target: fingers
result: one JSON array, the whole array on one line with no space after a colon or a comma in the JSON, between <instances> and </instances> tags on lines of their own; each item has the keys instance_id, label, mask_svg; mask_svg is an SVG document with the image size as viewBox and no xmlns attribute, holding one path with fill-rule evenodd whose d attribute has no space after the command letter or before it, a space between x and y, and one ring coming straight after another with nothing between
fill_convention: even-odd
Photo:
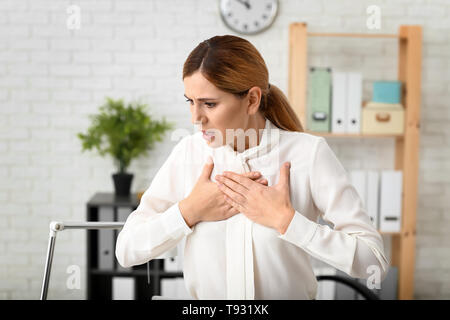
<instances>
[{"instance_id":1,"label":"fingers","mask_svg":"<svg viewBox=\"0 0 450 320\"><path fill-rule=\"evenodd\" d=\"M254 179L253 180L261 177L261 173L257 171L254 171L250 172L242 173L241 175L250 179Z\"/></svg>"},{"instance_id":2,"label":"fingers","mask_svg":"<svg viewBox=\"0 0 450 320\"><path fill-rule=\"evenodd\" d=\"M236 191L240 191L241 194L245 194L245 189L249 190L246 188L239 188L243 186L241 185L243 184L238 183L230 178L230 177L227 178L220 175L216 175L215 177L216 181L220 183L224 183L225 181L229 181L228 186ZM250 172L239 174L237 175L240 175L246 178L252 179L253 181L263 185L268 186L268 180L263 177L260 172L256 171L252 171L254 172Z\"/></svg>"},{"instance_id":3,"label":"fingers","mask_svg":"<svg viewBox=\"0 0 450 320\"><path fill-rule=\"evenodd\" d=\"M268 183L267 179L263 178L261 173L258 171L251 171L253 172L248 172L240 174L241 175L248 178L253 180L254 181L267 186L268 184Z\"/></svg>"},{"instance_id":4,"label":"fingers","mask_svg":"<svg viewBox=\"0 0 450 320\"><path fill-rule=\"evenodd\" d=\"M268 182L267 179L261 178L254 181L257 182L266 186L268 186Z\"/></svg>"},{"instance_id":5,"label":"fingers","mask_svg":"<svg viewBox=\"0 0 450 320\"><path fill-rule=\"evenodd\" d=\"M284 162L280 170L280 177L279 181L277 185L284 186L289 186L290 172L290 162Z\"/></svg>"},{"instance_id":6,"label":"fingers","mask_svg":"<svg viewBox=\"0 0 450 320\"><path fill-rule=\"evenodd\" d=\"M231 171L224 171L223 176L245 187L245 188L250 189L253 183L253 181L239 174L235 173Z\"/></svg>"},{"instance_id":7,"label":"fingers","mask_svg":"<svg viewBox=\"0 0 450 320\"><path fill-rule=\"evenodd\" d=\"M241 204L230 197L229 197L226 195L225 194L225 199L228 204L232 206L232 208L238 212L238 213L244 211L244 208Z\"/></svg>"},{"instance_id":8,"label":"fingers","mask_svg":"<svg viewBox=\"0 0 450 320\"><path fill-rule=\"evenodd\" d=\"M203 168L203 170L201 176L203 179L208 180L209 180L214 166L213 160L211 156L210 155L207 159L206 163Z\"/></svg>"},{"instance_id":9,"label":"fingers","mask_svg":"<svg viewBox=\"0 0 450 320\"><path fill-rule=\"evenodd\" d=\"M234 187L232 189L225 184L224 184L222 178L220 182L219 180L219 188L227 197L231 199L235 202L241 204L241 203L245 203L246 199L244 195L233 190L237 190L235 189L234 189L238 184L235 183ZM231 180L227 179L225 180L229 180L225 183L229 184ZM244 187L240 186L239 185L240 188L245 189Z\"/></svg>"},{"instance_id":10,"label":"fingers","mask_svg":"<svg viewBox=\"0 0 450 320\"><path fill-rule=\"evenodd\" d=\"M237 208L233 207L231 204L227 204L229 205L229 208L227 212L227 218L228 218L237 214L240 212Z\"/></svg>"},{"instance_id":11,"label":"fingers","mask_svg":"<svg viewBox=\"0 0 450 320\"><path fill-rule=\"evenodd\" d=\"M246 177L253 180L260 178L261 178L261 173L258 171L253 171L249 172L241 173L238 174L244 177Z\"/></svg>"},{"instance_id":12,"label":"fingers","mask_svg":"<svg viewBox=\"0 0 450 320\"><path fill-rule=\"evenodd\" d=\"M224 185L236 192L242 195L244 195L247 193L248 189L232 180L219 175L218 174L215 178L219 182L219 186L220 188L220 184Z\"/></svg>"},{"instance_id":13,"label":"fingers","mask_svg":"<svg viewBox=\"0 0 450 320\"><path fill-rule=\"evenodd\" d=\"M223 215L223 219L227 219L231 217L240 212L237 208L236 208L228 201L227 200L227 196L225 195L223 195Z\"/></svg>"}]
</instances>

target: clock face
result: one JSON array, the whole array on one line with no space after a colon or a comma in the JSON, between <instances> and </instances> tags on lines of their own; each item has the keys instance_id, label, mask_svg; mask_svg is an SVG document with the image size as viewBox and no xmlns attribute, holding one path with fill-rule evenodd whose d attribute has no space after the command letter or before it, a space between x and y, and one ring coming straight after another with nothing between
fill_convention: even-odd
<instances>
[{"instance_id":1,"label":"clock face","mask_svg":"<svg viewBox=\"0 0 450 320\"><path fill-rule=\"evenodd\" d=\"M258 33L268 28L274 22L278 9L278 0L220 0L220 11L222 19L227 26L234 31L244 34L253 34Z\"/></svg>"}]
</instances>

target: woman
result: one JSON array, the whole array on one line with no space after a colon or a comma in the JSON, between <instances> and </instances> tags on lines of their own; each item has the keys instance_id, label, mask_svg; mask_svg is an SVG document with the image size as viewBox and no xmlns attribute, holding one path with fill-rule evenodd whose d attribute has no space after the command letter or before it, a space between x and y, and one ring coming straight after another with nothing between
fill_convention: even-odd
<instances>
[{"instance_id":1,"label":"woman","mask_svg":"<svg viewBox=\"0 0 450 320\"><path fill-rule=\"evenodd\" d=\"M185 244L182 254L184 276L187 290L194 299L316 299L317 282L310 263L310 256L317 258L354 277L367 278L374 267L379 269L379 282L385 278L389 264L384 254L382 237L373 226L355 189L350 182L347 173L323 138L304 133L300 123L283 93L276 86L268 84L268 70L262 57L253 45L246 40L235 36L227 35L213 37L201 43L191 52L184 65L183 80L193 122L201 126L202 131L183 138L175 147L145 192L137 209L131 213L117 239L116 254L119 263L125 267L144 263L172 249L183 240ZM334 224L334 228L316 223L319 217Z\"/></svg>"}]
</instances>

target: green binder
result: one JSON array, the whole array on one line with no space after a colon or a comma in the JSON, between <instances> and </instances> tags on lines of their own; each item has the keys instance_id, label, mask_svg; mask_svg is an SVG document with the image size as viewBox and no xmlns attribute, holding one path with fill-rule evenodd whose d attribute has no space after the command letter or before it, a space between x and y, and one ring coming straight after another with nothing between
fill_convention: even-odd
<instances>
[{"instance_id":1,"label":"green binder","mask_svg":"<svg viewBox=\"0 0 450 320\"><path fill-rule=\"evenodd\" d=\"M323 68L311 67L309 73L307 99L307 127L309 131L326 132L330 132L331 118L331 68Z\"/></svg>"}]
</instances>

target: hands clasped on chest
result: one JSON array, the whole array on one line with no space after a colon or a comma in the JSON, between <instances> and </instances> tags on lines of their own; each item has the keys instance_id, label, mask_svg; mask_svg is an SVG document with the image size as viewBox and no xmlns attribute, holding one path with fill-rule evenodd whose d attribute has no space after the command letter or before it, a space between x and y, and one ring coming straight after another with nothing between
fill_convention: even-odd
<instances>
[{"instance_id":1,"label":"hands clasped on chest","mask_svg":"<svg viewBox=\"0 0 450 320\"><path fill-rule=\"evenodd\" d=\"M191 227L202 221L217 221L227 219L238 213L243 213L251 220L262 225L273 228L282 234L285 232L295 212L291 204L289 193L289 175L290 165L287 161L280 169L280 178L277 184L273 186L268 186L268 182L259 172L255 171L240 174L229 171L225 171L222 175L216 175L214 183L210 178L214 165L211 159L210 163L205 164L201 174L189 196L181 201L179 207L185 221Z\"/></svg>"}]
</instances>

